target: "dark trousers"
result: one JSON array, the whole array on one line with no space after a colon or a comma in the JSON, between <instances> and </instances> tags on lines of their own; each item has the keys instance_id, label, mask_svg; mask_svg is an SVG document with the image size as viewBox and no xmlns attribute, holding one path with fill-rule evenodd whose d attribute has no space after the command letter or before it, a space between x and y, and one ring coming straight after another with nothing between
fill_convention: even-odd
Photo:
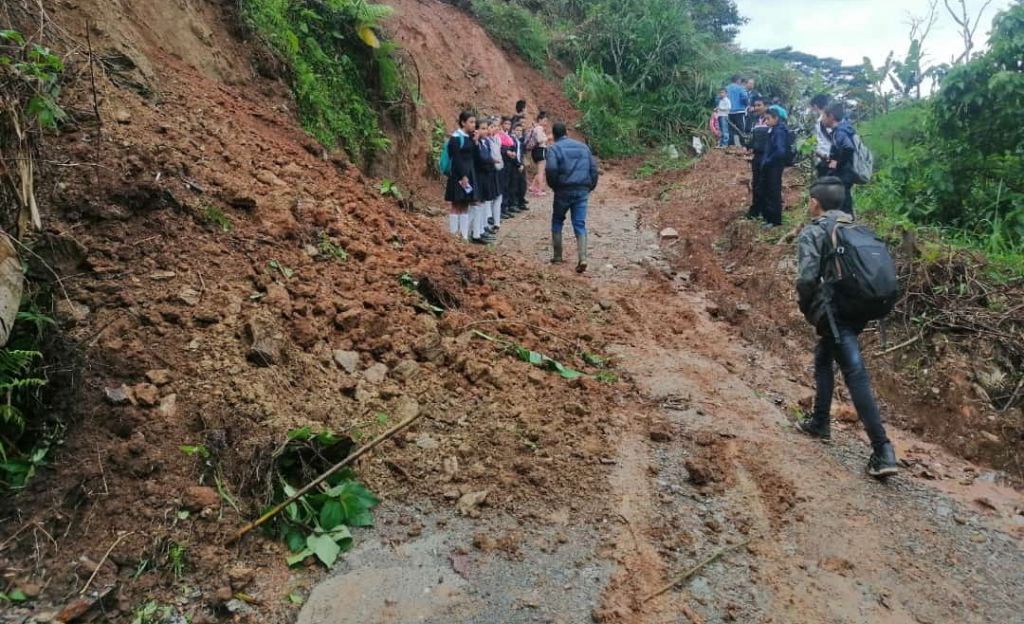
<instances>
[{"instance_id":1,"label":"dark trousers","mask_svg":"<svg viewBox=\"0 0 1024 624\"><path fill-rule=\"evenodd\" d=\"M816 392L813 415L813 421L823 424L830 422L830 413L834 390L834 372L833 361L838 363L858 415L875 450L889 442L881 418L877 403L872 393L869 376L861 354L859 342L859 335L862 329L838 323L839 341L832 336L830 331L820 338L814 357Z\"/></svg>"},{"instance_id":2,"label":"dark trousers","mask_svg":"<svg viewBox=\"0 0 1024 624\"><path fill-rule=\"evenodd\" d=\"M518 168L511 172L510 187L511 206L523 209L526 205L527 180L525 171L519 171Z\"/></svg>"},{"instance_id":3,"label":"dark trousers","mask_svg":"<svg viewBox=\"0 0 1024 624\"><path fill-rule=\"evenodd\" d=\"M763 198L761 186L761 156L755 153L751 162L752 177L751 181L752 197L751 205L747 217L756 218L763 216Z\"/></svg>"},{"instance_id":4,"label":"dark trousers","mask_svg":"<svg viewBox=\"0 0 1024 624\"><path fill-rule=\"evenodd\" d=\"M760 199L762 203L761 216L769 223L777 226L782 225L782 182L784 167L780 166L762 167L760 175L761 197Z\"/></svg>"},{"instance_id":5,"label":"dark trousers","mask_svg":"<svg viewBox=\"0 0 1024 624\"><path fill-rule=\"evenodd\" d=\"M729 129L734 144L739 145L741 140L740 133L744 131L746 127L746 120L747 116L745 112L739 112L737 113L732 113L728 116L728 120L731 125Z\"/></svg>"},{"instance_id":6,"label":"dark trousers","mask_svg":"<svg viewBox=\"0 0 1024 624\"><path fill-rule=\"evenodd\" d=\"M552 222L552 232L560 234L563 230L566 216L569 215L576 238L586 235L586 220L588 209L589 190L576 188L568 190L556 191L554 195Z\"/></svg>"},{"instance_id":7,"label":"dark trousers","mask_svg":"<svg viewBox=\"0 0 1024 624\"><path fill-rule=\"evenodd\" d=\"M852 183L844 184L845 188L845 197L843 206L841 209L845 212L854 217L854 205L852 193Z\"/></svg>"}]
</instances>

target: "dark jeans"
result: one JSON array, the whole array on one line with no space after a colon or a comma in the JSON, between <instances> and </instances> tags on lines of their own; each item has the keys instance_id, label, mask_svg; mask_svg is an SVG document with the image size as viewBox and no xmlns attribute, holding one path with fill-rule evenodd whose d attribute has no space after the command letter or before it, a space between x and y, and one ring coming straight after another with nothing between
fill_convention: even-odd
<instances>
[{"instance_id":1,"label":"dark jeans","mask_svg":"<svg viewBox=\"0 0 1024 624\"><path fill-rule=\"evenodd\" d=\"M552 223L552 232L561 234L567 213L571 215L571 221L574 232L577 238L586 234L586 219L588 207L589 190L583 189L574 189L562 191L556 191L554 195Z\"/></svg>"},{"instance_id":2,"label":"dark jeans","mask_svg":"<svg viewBox=\"0 0 1024 624\"><path fill-rule=\"evenodd\" d=\"M752 218L763 217L763 199L761 185L761 159L759 155L755 153L751 162L752 178L751 182L752 196L751 206L748 212L748 216Z\"/></svg>"},{"instance_id":3,"label":"dark jeans","mask_svg":"<svg viewBox=\"0 0 1024 624\"><path fill-rule=\"evenodd\" d=\"M762 203L761 216L769 223L777 226L782 225L782 214L783 210L782 199L782 182L784 167L778 166L762 167L760 175L761 195L760 199Z\"/></svg>"},{"instance_id":4,"label":"dark jeans","mask_svg":"<svg viewBox=\"0 0 1024 624\"><path fill-rule=\"evenodd\" d=\"M740 112L736 113L731 113L728 118L729 122L732 124L729 128L730 134L734 144L739 145L741 140L740 133L744 131L746 127L746 120L747 116L745 112Z\"/></svg>"},{"instance_id":5,"label":"dark jeans","mask_svg":"<svg viewBox=\"0 0 1024 624\"><path fill-rule=\"evenodd\" d=\"M852 184L845 184L845 197L844 204L842 210L852 216L854 216L854 204L852 194Z\"/></svg>"},{"instance_id":6,"label":"dark jeans","mask_svg":"<svg viewBox=\"0 0 1024 624\"><path fill-rule=\"evenodd\" d=\"M814 361L815 369L816 392L813 416L813 421L824 424L830 421L830 413L834 390L834 372L833 361L838 362L857 413L875 450L889 442L881 418L877 403L872 393L869 376L860 351L859 336L862 329L838 323L839 339L838 343L829 330L820 340L816 348Z\"/></svg>"}]
</instances>

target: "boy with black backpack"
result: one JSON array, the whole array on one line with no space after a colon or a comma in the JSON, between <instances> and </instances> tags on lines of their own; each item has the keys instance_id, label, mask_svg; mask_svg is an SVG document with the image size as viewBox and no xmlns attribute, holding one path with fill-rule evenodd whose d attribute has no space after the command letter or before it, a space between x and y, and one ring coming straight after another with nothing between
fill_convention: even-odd
<instances>
[{"instance_id":1,"label":"boy with black backpack","mask_svg":"<svg viewBox=\"0 0 1024 624\"><path fill-rule=\"evenodd\" d=\"M857 156L864 156L864 148L853 126L846 117L844 105L839 102L834 102L826 108L821 123L830 131L830 153L824 169L827 175L839 178L845 187L845 197L842 210L853 216L852 186L857 183L864 183L870 180L870 170L867 174L868 179L864 179L864 174L856 169Z\"/></svg>"},{"instance_id":2,"label":"boy with black backpack","mask_svg":"<svg viewBox=\"0 0 1024 624\"><path fill-rule=\"evenodd\" d=\"M834 387L833 361L838 362L857 413L870 439L873 451L866 469L871 476L880 478L896 474L898 470L894 451L885 431L860 349L859 336L868 321L882 318L891 310L899 295L898 281L891 257L884 243L865 227L856 225L852 215L841 210L846 194L844 182L836 177L819 178L811 187L809 209L812 223L802 229L798 242L798 274L796 285L800 309L820 337L814 356L816 393L812 415L796 425L801 432L824 441L830 440L830 413Z\"/></svg>"}]
</instances>

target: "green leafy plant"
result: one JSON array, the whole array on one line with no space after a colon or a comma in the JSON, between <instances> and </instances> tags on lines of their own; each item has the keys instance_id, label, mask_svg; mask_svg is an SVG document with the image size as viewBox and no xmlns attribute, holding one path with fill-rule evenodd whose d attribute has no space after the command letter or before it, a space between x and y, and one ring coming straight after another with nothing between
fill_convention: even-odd
<instances>
[{"instance_id":1,"label":"green leafy plant","mask_svg":"<svg viewBox=\"0 0 1024 624\"><path fill-rule=\"evenodd\" d=\"M211 205L204 205L201 210L201 217L203 222L211 224L215 226L225 233L231 232L234 228L233 222L221 209Z\"/></svg>"},{"instance_id":2,"label":"green leafy plant","mask_svg":"<svg viewBox=\"0 0 1024 624\"><path fill-rule=\"evenodd\" d=\"M540 69L544 68L548 58L549 36L541 20L528 10L514 3L497 0L471 0L472 9L487 32L495 39L508 48L517 52L533 66Z\"/></svg>"},{"instance_id":3,"label":"green leafy plant","mask_svg":"<svg viewBox=\"0 0 1024 624\"><path fill-rule=\"evenodd\" d=\"M29 597L19 588L15 588L8 592L0 592L0 602L22 603L28 601Z\"/></svg>"},{"instance_id":4,"label":"green leafy plant","mask_svg":"<svg viewBox=\"0 0 1024 624\"><path fill-rule=\"evenodd\" d=\"M326 567L333 566L340 554L352 547L352 537L349 527L373 526L372 510L380 501L366 488L356 481L354 473L343 469L329 478L318 491L306 494L290 505L275 520L273 530L287 545L293 554L286 560L289 565L295 565L314 555ZM282 500L295 494L304 482L311 478L311 474L343 459L351 447L351 442L329 431L314 432L309 426L288 431L288 440L276 454L275 463L278 479L276 490L277 500Z\"/></svg>"},{"instance_id":5,"label":"green leafy plant","mask_svg":"<svg viewBox=\"0 0 1024 624\"><path fill-rule=\"evenodd\" d=\"M345 249L333 242L326 232L320 232L317 248L322 256L333 259L340 263L345 263L349 259L349 255Z\"/></svg>"},{"instance_id":6,"label":"green leafy plant","mask_svg":"<svg viewBox=\"0 0 1024 624\"><path fill-rule=\"evenodd\" d=\"M396 182L389 179L383 179L379 186L379 190L382 195L392 197L400 200L403 196Z\"/></svg>"},{"instance_id":7,"label":"green leafy plant","mask_svg":"<svg viewBox=\"0 0 1024 624\"><path fill-rule=\"evenodd\" d=\"M174 614L174 608L155 601L150 601L145 604L134 611L132 617L132 624L163 624L171 619Z\"/></svg>"},{"instance_id":8,"label":"green leafy plant","mask_svg":"<svg viewBox=\"0 0 1024 624\"><path fill-rule=\"evenodd\" d=\"M171 542L168 548L168 553L167 558L169 566L175 579L180 579L184 576L187 563L187 547L176 542Z\"/></svg>"},{"instance_id":9,"label":"green leafy plant","mask_svg":"<svg viewBox=\"0 0 1024 624\"><path fill-rule=\"evenodd\" d=\"M393 105L407 89L395 56L395 46L381 40L378 34L380 22L391 13L390 7L365 0L326 0L322 2L297 2L293 0L241 0L242 14L253 28L287 64L291 73L291 82L303 127L327 147L341 146L357 162L368 163L391 145L380 129L376 108Z\"/></svg>"},{"instance_id":10,"label":"green leafy plant","mask_svg":"<svg viewBox=\"0 0 1024 624\"><path fill-rule=\"evenodd\" d=\"M205 459L211 459L211 454L205 445L180 445L179 450L187 456L193 456Z\"/></svg>"},{"instance_id":11,"label":"green leafy plant","mask_svg":"<svg viewBox=\"0 0 1024 624\"><path fill-rule=\"evenodd\" d=\"M448 139L448 130L444 120L439 117L434 120L430 133L430 149L427 156L427 171L433 178L440 178L442 174L439 167L440 159L443 151L446 147Z\"/></svg>"}]
</instances>

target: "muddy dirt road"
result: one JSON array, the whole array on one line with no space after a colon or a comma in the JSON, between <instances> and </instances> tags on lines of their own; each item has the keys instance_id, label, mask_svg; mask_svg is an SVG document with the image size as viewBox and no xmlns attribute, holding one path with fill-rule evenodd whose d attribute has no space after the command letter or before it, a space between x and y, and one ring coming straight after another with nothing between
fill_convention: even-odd
<instances>
[{"instance_id":1,"label":"muddy dirt road","mask_svg":"<svg viewBox=\"0 0 1024 624\"><path fill-rule=\"evenodd\" d=\"M614 348L618 370L632 381L636 392L622 401L611 436L617 454L601 460L607 471L607 491L580 491L578 500L550 500L550 514L513 518L485 510L479 519L464 518L437 506L386 506L378 532L365 535L335 575L315 588L298 621L304 624L395 622L586 622L967 623L1019 621L1024 604L1024 555L1019 538L1024 496L995 484L995 476L894 430L899 453L924 452L951 472L980 474L968 484L944 481L942 486L904 474L881 484L862 473L869 450L857 423L840 419L832 446L798 437L791 424L797 404L810 392L808 370L789 369L783 359L744 342L684 273L674 274L663 256L672 243L643 226L637 208L648 199L636 193L626 172L607 173L591 204L591 272L578 279L596 292L601 305L622 307L638 327L633 339ZM495 252L534 257L540 272L572 272L572 263L554 268L547 264L549 202L534 202L534 210L507 223ZM671 591L651 597L666 582L729 546L730 550ZM778 294L780 305L791 305L789 292ZM574 244L568 240L566 254L574 258ZM424 529L410 533L410 522Z\"/></svg>"}]
</instances>

